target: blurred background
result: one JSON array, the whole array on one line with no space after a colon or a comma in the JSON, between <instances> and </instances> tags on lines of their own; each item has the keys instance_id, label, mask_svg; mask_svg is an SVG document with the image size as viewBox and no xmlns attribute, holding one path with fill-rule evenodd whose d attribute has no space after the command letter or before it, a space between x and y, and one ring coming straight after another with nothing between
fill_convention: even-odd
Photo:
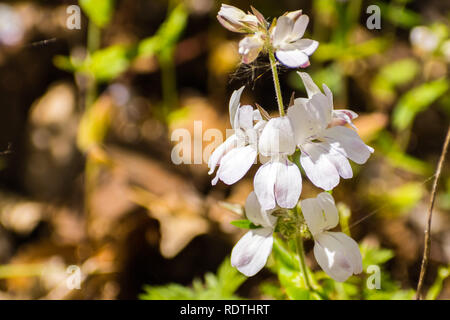
<instances>
[{"instance_id":1,"label":"blurred background","mask_svg":"<svg viewBox=\"0 0 450 320\"><path fill-rule=\"evenodd\" d=\"M232 91L246 84L242 102L257 103L273 113L277 108L267 56L260 57L253 65L242 65L236 48L241 36L224 29L215 18L222 2L213 0L83 0L0 1L0 299L131 299L222 298L287 299L296 297L282 288L284 279L270 267L247 281L228 265L227 256L244 231L231 225L251 189L254 170L234 186L220 184L212 189L206 164L176 165L171 161L172 150L179 141L170 140L175 129L186 128L192 135L192 140L207 148L210 138L194 134L194 121L202 121L203 132L209 128L229 129L228 100ZM354 166L355 178L342 181L334 193L346 228L361 245L365 266L380 265L382 272L381 290L366 290L364 273L345 284L323 283L333 287L335 299L411 299L417 284L423 248L423 232L433 176L450 120L449 66L450 62L450 2L439 0L346 1L320 0L309 1L291 0L233 0L224 2L248 11L251 4L270 19L300 8L311 19L305 36L321 42L306 70L318 84L325 83L333 90L335 109L350 108L360 115L355 123L363 140L376 150L365 166ZM450 299L450 207L450 166L445 162L434 209L430 263L425 281L428 299ZM297 97L306 95L296 71L281 68L281 84L286 102L294 90ZM379 6L381 29L368 29L367 19L376 11L366 12L370 4ZM304 178L302 197L313 196L319 191ZM309 266L320 272L312 256L312 242L307 244ZM181 159L189 159L192 155L185 153Z\"/></svg>"}]
</instances>

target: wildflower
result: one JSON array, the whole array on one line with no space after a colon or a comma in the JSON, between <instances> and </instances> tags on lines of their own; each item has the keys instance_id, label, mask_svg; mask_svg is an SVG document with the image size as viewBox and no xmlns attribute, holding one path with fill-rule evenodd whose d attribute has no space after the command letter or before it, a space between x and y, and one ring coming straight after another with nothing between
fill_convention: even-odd
<instances>
[{"instance_id":1,"label":"wildflower","mask_svg":"<svg viewBox=\"0 0 450 320\"><path fill-rule=\"evenodd\" d=\"M347 123L353 126L352 121L357 115L349 110L333 110L333 98L330 90L324 83L323 87L325 94L321 92L307 73L299 73L306 87L308 98L296 98L293 106L288 109L287 116L292 124L295 142L301 151L300 162L306 174L313 184L325 190L330 190L337 186L341 177L348 180L353 174L348 158L358 164L364 164L374 150L363 142L355 130L345 127Z\"/></svg>"},{"instance_id":2,"label":"wildflower","mask_svg":"<svg viewBox=\"0 0 450 320\"><path fill-rule=\"evenodd\" d=\"M307 26L309 22L309 17L301 13L301 9L297 11L291 12L281 17L277 21L276 26L273 30L272 35L272 42L277 59L286 66L292 68L302 67L303 68L309 66L309 56L311 56L317 48L319 44L317 41L308 39L302 39Z\"/></svg>"},{"instance_id":3,"label":"wildflower","mask_svg":"<svg viewBox=\"0 0 450 320\"><path fill-rule=\"evenodd\" d=\"M254 35L248 36L242 39L239 43L239 48L238 52L242 57L242 63L248 64L252 62L256 59L263 48L264 44L264 34L261 32L256 32Z\"/></svg>"},{"instance_id":4,"label":"wildflower","mask_svg":"<svg viewBox=\"0 0 450 320\"><path fill-rule=\"evenodd\" d=\"M314 239L314 255L321 268L332 278L337 281L342 282L346 280L353 274L358 274L362 272L362 258L357 244L352 238L341 232L333 232L327 231L333 228L338 224L339 216L333 197L326 192L322 192L315 198L306 199L301 201L300 204L305 220Z\"/></svg>"},{"instance_id":5,"label":"wildflower","mask_svg":"<svg viewBox=\"0 0 450 320\"><path fill-rule=\"evenodd\" d=\"M239 44L239 54L241 54L243 63L249 64L257 58L264 45L265 39L265 35L263 31L266 27L266 23L263 17L256 9L252 8L252 9L256 15L248 13L248 14L237 8L223 3L217 17L217 18L224 27L233 32L244 33L249 34L241 40Z\"/></svg>"},{"instance_id":6,"label":"wildflower","mask_svg":"<svg viewBox=\"0 0 450 320\"><path fill-rule=\"evenodd\" d=\"M249 230L237 243L234 247L231 254L231 262L232 266L238 269L242 273L249 277L254 275L264 267L272 250L273 242L273 234L276 223L276 218L271 214L273 210L266 211L262 209L254 192L251 192L246 200L245 211L247 217L252 223L262 227L260 228Z\"/></svg>"},{"instance_id":7,"label":"wildflower","mask_svg":"<svg viewBox=\"0 0 450 320\"><path fill-rule=\"evenodd\" d=\"M269 120L263 130L259 140L259 151L266 163L259 168L254 178L254 187L256 195L261 205L262 209L267 210L273 209L277 206L284 208L293 208L297 203L301 193L302 185L302 180L300 171L298 167L288 159L288 156L293 154L296 148L293 131L288 117L277 117Z\"/></svg>"},{"instance_id":8,"label":"wildflower","mask_svg":"<svg viewBox=\"0 0 450 320\"><path fill-rule=\"evenodd\" d=\"M220 180L229 185L235 183L244 176L255 161L257 156L257 144L258 136L265 124L258 110L254 110L250 105L240 105L240 97L245 87L241 87L239 90L235 90L231 96L229 104L230 122L235 132L220 145L211 155L208 162L209 170L208 175L213 173L217 165L219 165L215 178L211 181L214 186Z\"/></svg>"},{"instance_id":9,"label":"wildflower","mask_svg":"<svg viewBox=\"0 0 450 320\"><path fill-rule=\"evenodd\" d=\"M239 54L241 54L243 63L248 64L254 61L262 50L275 52L276 56L280 62L290 68L305 67L309 66L309 57L317 49L319 42L308 39L302 39L309 21L308 16L302 14L301 10L286 13L275 22L273 22L273 26L268 30L268 23L261 13L252 7L253 14L246 14L243 10L224 4L223 3L217 17L220 23L230 31L248 34L239 43Z\"/></svg>"},{"instance_id":10,"label":"wildflower","mask_svg":"<svg viewBox=\"0 0 450 320\"><path fill-rule=\"evenodd\" d=\"M438 36L429 28L425 26L417 26L412 29L410 33L410 40L413 46L421 51L426 53L430 53L434 51L437 47L440 41Z\"/></svg>"},{"instance_id":11,"label":"wildflower","mask_svg":"<svg viewBox=\"0 0 450 320\"><path fill-rule=\"evenodd\" d=\"M252 14L247 14L243 11L233 6L225 4L222 4L217 16L218 21L226 28L232 32L245 33L250 33L256 31L258 20L256 16Z\"/></svg>"}]
</instances>

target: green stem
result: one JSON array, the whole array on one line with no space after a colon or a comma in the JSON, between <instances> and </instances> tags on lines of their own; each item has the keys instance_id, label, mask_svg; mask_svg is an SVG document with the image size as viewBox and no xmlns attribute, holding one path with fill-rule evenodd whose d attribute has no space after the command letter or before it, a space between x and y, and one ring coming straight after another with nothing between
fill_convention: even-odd
<instances>
[{"instance_id":1,"label":"green stem","mask_svg":"<svg viewBox=\"0 0 450 320\"><path fill-rule=\"evenodd\" d=\"M89 20L88 26L87 43L87 47L89 54L91 54L97 50L98 50L100 46L101 36L101 30L94 22L90 21Z\"/></svg>"},{"instance_id":2,"label":"green stem","mask_svg":"<svg viewBox=\"0 0 450 320\"><path fill-rule=\"evenodd\" d=\"M269 56L271 67L274 83L275 90L277 99L279 112L280 116L284 116L285 115L282 96L281 91L280 83L277 68L277 64L275 56L273 51L269 49Z\"/></svg>"},{"instance_id":3,"label":"green stem","mask_svg":"<svg viewBox=\"0 0 450 320\"><path fill-rule=\"evenodd\" d=\"M88 55L87 59L90 59L92 54L100 48L101 36L101 30L93 21L89 21L88 27L87 38L87 47ZM85 102L85 110L87 110L95 101L97 94L97 86L96 79L89 75L87 78L87 86Z\"/></svg>"},{"instance_id":4,"label":"green stem","mask_svg":"<svg viewBox=\"0 0 450 320\"><path fill-rule=\"evenodd\" d=\"M178 102L177 95L175 66L174 61L174 47L169 47L171 48L166 48L158 55L158 59L160 64L161 70L161 79L163 98L162 118L166 121L169 114L171 110L175 109Z\"/></svg>"},{"instance_id":5,"label":"green stem","mask_svg":"<svg viewBox=\"0 0 450 320\"><path fill-rule=\"evenodd\" d=\"M306 285L309 290L314 291L309 280L305 258L303 242L303 240L301 236L297 236L296 241L296 246L299 263L300 270L304 279Z\"/></svg>"}]
</instances>

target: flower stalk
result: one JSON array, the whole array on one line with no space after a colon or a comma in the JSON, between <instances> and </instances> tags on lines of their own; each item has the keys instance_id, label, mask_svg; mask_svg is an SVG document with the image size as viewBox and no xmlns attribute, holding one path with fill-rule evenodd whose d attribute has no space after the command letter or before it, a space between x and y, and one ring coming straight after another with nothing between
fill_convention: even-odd
<instances>
[{"instance_id":1,"label":"flower stalk","mask_svg":"<svg viewBox=\"0 0 450 320\"><path fill-rule=\"evenodd\" d=\"M271 68L274 84L276 95L278 106L280 116L284 116L285 114L282 95L281 90L279 78L277 68L277 64L275 56L273 50L269 50L269 57Z\"/></svg>"},{"instance_id":2,"label":"flower stalk","mask_svg":"<svg viewBox=\"0 0 450 320\"><path fill-rule=\"evenodd\" d=\"M303 244L303 240L301 236L299 234L296 238L296 245L297 255L299 260L299 264L300 270L304 280L305 284L310 291L314 291L309 280L305 258L304 248Z\"/></svg>"}]
</instances>

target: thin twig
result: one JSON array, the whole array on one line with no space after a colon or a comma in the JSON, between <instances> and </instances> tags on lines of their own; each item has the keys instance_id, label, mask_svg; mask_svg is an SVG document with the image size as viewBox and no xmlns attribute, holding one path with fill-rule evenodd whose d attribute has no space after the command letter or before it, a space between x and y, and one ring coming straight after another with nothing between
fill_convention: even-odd
<instances>
[{"instance_id":1,"label":"thin twig","mask_svg":"<svg viewBox=\"0 0 450 320\"><path fill-rule=\"evenodd\" d=\"M438 182L445 159L450 139L450 126L449 126L441 154L437 168L434 181L433 183L431 197L429 205L427 219L427 223L425 231L424 250L419 279L416 295L416 299L419 300L421 299L421 293L422 289L427 266L429 260L431 240L430 234L431 232L432 212L435 200Z\"/></svg>"}]
</instances>

